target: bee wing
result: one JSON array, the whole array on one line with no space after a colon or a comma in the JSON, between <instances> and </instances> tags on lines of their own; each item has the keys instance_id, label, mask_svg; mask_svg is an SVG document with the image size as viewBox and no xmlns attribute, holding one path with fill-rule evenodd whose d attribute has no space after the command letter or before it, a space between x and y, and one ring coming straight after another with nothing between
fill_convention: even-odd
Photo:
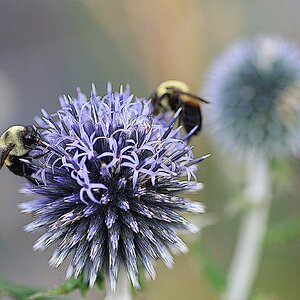
<instances>
[{"instance_id":1,"label":"bee wing","mask_svg":"<svg viewBox=\"0 0 300 300\"><path fill-rule=\"evenodd\" d=\"M194 94L187 92L182 91L179 89L172 87L166 89L178 94L183 102L190 103L195 106L197 105L193 103L199 102L199 101L204 103L209 104L210 102Z\"/></svg>"},{"instance_id":2,"label":"bee wing","mask_svg":"<svg viewBox=\"0 0 300 300\"><path fill-rule=\"evenodd\" d=\"M190 93L185 93L184 91L183 95L186 95L191 97L192 98L204 103L208 104L211 102L198 96Z\"/></svg>"},{"instance_id":3,"label":"bee wing","mask_svg":"<svg viewBox=\"0 0 300 300\"><path fill-rule=\"evenodd\" d=\"M2 150L0 154L0 169L1 169L10 152L11 152L15 145L10 145L12 146L9 146L3 149Z\"/></svg>"}]
</instances>

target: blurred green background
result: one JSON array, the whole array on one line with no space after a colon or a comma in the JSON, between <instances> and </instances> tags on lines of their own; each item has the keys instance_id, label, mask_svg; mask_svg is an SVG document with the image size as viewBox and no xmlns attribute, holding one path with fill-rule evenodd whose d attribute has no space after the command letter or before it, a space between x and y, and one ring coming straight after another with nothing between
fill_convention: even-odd
<instances>
[{"instance_id":1,"label":"blurred green background","mask_svg":"<svg viewBox=\"0 0 300 300\"><path fill-rule=\"evenodd\" d=\"M115 90L122 84L130 83L133 93L139 97L148 96L162 80L175 79L186 81L194 92L200 91L206 71L217 55L238 39L252 37L257 34L278 34L300 45L300 23L299 18L300 2L296 0L283 1L275 0L236 1L198 0L158 0L146 1L130 0L66 1L0 0L0 128L5 129L13 124L31 124L42 107L51 112L58 108L58 96L64 93L75 95L75 89L78 85L88 95L94 81L100 94L104 94L107 81L111 81ZM144 300L179 299L220 299L230 261L233 253L240 216L229 218L223 216L227 209L235 205L243 186L243 168L236 163L233 158L223 155L210 138L204 122L204 132L192 141L196 146L196 155L212 153L212 157L199 165L199 180L205 183L205 191L192 197L206 204L208 213L217 216L217 220L206 217L198 221L207 225L198 236L184 238L192 248L188 255L176 257L174 270L168 270L161 263L157 264L157 281L147 283L143 291L135 293L134 299ZM251 300L300 299L300 241L299 160L293 159L274 165L274 196L270 219L269 229ZM65 267L55 270L47 266L51 250L36 254L32 249L33 242L38 236L24 233L21 228L30 221L28 216L19 215L18 204L26 199L17 192L24 181L3 168L0 175L0 274L11 280L45 287L59 283L64 279ZM103 294L95 289L88 294L87 299L102 299ZM70 299L80 299L80 294L71 294Z\"/></svg>"}]
</instances>

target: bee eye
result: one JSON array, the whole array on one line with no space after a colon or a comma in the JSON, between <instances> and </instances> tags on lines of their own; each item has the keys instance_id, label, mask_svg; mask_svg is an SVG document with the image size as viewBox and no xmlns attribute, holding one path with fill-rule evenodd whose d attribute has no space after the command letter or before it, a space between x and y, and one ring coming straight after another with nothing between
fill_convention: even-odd
<instances>
[{"instance_id":1,"label":"bee eye","mask_svg":"<svg viewBox=\"0 0 300 300\"><path fill-rule=\"evenodd\" d=\"M25 136L24 139L24 144L30 146L36 142L36 141L35 137L31 136Z\"/></svg>"}]
</instances>

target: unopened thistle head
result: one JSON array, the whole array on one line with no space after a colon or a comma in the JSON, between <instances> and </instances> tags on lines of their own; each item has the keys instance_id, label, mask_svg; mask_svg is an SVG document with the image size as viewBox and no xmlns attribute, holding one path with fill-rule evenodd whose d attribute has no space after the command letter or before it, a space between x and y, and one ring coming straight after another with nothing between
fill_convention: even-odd
<instances>
[{"instance_id":1,"label":"unopened thistle head","mask_svg":"<svg viewBox=\"0 0 300 300\"><path fill-rule=\"evenodd\" d=\"M250 41L242 41L235 44L217 59L209 71L204 89L205 96L212 101L207 113L215 139L228 150L242 155L251 150L259 151L270 157L278 156L297 151L299 143L300 121L300 52L295 45L280 38L274 37L260 37Z\"/></svg>"},{"instance_id":2,"label":"unopened thistle head","mask_svg":"<svg viewBox=\"0 0 300 300\"><path fill-rule=\"evenodd\" d=\"M37 183L26 186L25 192L38 195L38 199L21 204L23 212L30 213L36 218L32 223L26 226L27 231L41 230L45 232L37 241L33 248L42 250L55 243L56 247L49 264L58 268L69 255L71 259L67 272L67 277L83 275L84 280L92 287L99 274L106 276L114 289L120 266L124 266L134 287L139 287L138 277L141 268L154 279L153 261L160 259L170 268L173 263L171 252L187 252L187 246L176 234L177 230L194 232L197 228L179 214L186 211L200 213L204 212L203 205L178 196L180 192L197 190L200 186L195 179L195 165L206 157L195 159L185 138L178 138L178 129L174 130L173 125L179 113L178 111L167 126L156 123L151 114L152 105L147 99L133 99L128 90L112 93L109 86L107 95L101 98L93 87L90 99L79 91L76 100L66 96L61 98L61 109L52 115L43 110L43 117L36 120L43 130L44 155L27 162L36 170L34 179Z\"/></svg>"}]
</instances>

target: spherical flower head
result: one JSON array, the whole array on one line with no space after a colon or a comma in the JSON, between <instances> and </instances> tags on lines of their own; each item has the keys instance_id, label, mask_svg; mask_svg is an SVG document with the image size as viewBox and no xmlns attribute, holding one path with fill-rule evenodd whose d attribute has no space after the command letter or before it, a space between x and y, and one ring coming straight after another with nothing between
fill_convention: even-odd
<instances>
[{"instance_id":1,"label":"spherical flower head","mask_svg":"<svg viewBox=\"0 0 300 300\"><path fill-rule=\"evenodd\" d=\"M277 37L258 37L251 41L240 41L227 50L221 57L217 59L209 71L204 88L204 94L212 103L207 110L210 125L216 141L220 143L224 148L241 156L252 150L259 151L270 158L283 155L297 151L299 143L300 119L300 53L297 47L293 44Z\"/></svg>"},{"instance_id":2,"label":"spherical flower head","mask_svg":"<svg viewBox=\"0 0 300 300\"><path fill-rule=\"evenodd\" d=\"M150 100L133 98L128 89L124 92L112 93L109 86L107 95L99 97L93 85L90 100L78 90L78 95L75 99L65 96L61 98L61 109L51 116L43 110L43 117L36 120L43 129L42 136L45 147L43 155L33 158L30 164L36 171L31 183L24 188L24 192L40 195L37 200L26 202L21 205L23 212L30 213L34 216L35 220L25 227L27 231L43 230L44 234L35 243L34 248L42 250L55 243L56 247L49 264L58 268L69 255L71 259L67 272L67 277L77 277L83 274L84 280L92 286L100 274L106 276L112 288L115 288L120 265L124 266L134 287L139 287L138 277L141 268L154 279L153 261L160 259L170 268L173 263L171 252L187 252L187 247L177 235L177 230L196 232L196 227L178 213L186 211L201 213L205 210L202 205L178 196L180 192L197 190L200 186L195 179L196 164L206 157L194 158L185 138L178 138L178 129L173 130L172 126L179 113L177 113L167 126L154 122Z\"/></svg>"}]
</instances>

